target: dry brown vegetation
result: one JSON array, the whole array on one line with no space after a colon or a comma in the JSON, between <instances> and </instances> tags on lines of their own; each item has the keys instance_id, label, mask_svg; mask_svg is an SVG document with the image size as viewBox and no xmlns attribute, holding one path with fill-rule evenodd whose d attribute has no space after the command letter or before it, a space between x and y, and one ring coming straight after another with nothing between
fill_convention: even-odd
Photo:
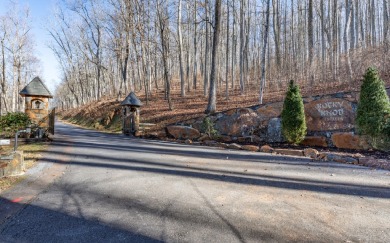
<instances>
[{"instance_id":1,"label":"dry brown vegetation","mask_svg":"<svg viewBox=\"0 0 390 243\"><path fill-rule=\"evenodd\" d=\"M164 97L163 91L153 93L147 105L145 102L145 97L142 91L136 92L138 96L144 104L141 110L141 123L156 123L156 129L164 127L169 124L173 124L182 121L203 115L207 104L207 97L204 98L202 88L195 91L187 92L186 97L180 97L180 86L174 86L172 92L173 110L169 110L168 104ZM64 119L80 125L102 129L107 129L113 131L120 131L120 120L110 120L113 116L115 112L119 113L121 100L116 100L116 98L105 97L98 102L90 102L89 104L76 108L63 111L59 113ZM252 86L245 95L240 95L240 91L236 90L229 93L229 100L226 100L224 92L219 92L217 98L217 110L222 111L242 107L246 107L258 104L258 87ZM361 80L356 80L352 82L329 82L313 87L306 83L298 82L300 84L303 96L321 95L346 91L358 91L361 84ZM282 84L276 85L268 85L267 89L268 91L265 96L265 103L279 101L283 100L287 86L287 81ZM390 81L388 78L385 86L390 87ZM101 126L96 126L97 121ZM389 75L381 75L387 77Z\"/></svg>"}]
</instances>

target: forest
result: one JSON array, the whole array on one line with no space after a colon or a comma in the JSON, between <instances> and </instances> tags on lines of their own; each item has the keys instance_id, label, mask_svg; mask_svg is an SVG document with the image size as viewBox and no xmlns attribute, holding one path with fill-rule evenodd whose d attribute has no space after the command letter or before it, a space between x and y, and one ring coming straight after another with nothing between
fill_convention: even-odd
<instances>
[{"instance_id":1,"label":"forest","mask_svg":"<svg viewBox=\"0 0 390 243\"><path fill-rule=\"evenodd\" d=\"M336 89L358 90L362 76L368 67L375 66L381 71L382 78L389 84L389 0L328 0L137 0L60 0L54 9L46 30L51 37L50 47L59 61L62 79L55 92L55 106L61 109L75 108L108 97L122 99L131 91L143 96L146 104L161 91L170 109L175 109L171 97L173 93L183 98L193 93L199 93L209 100L206 112L215 112L216 96L228 99L238 95L244 96L255 93L257 102L261 104L273 92L286 91L290 79L296 80L305 93L326 92ZM29 34L29 9L11 11L0 18L0 112L23 110L23 103L18 95L19 90L39 72L39 61L33 50L34 40Z\"/></svg>"}]
</instances>

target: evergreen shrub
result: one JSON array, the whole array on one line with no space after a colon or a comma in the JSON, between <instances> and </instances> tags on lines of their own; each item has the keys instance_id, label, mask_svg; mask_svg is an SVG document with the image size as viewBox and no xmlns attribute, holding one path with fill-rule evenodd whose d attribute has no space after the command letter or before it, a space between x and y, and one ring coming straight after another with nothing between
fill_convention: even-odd
<instances>
[{"instance_id":1,"label":"evergreen shrub","mask_svg":"<svg viewBox=\"0 0 390 243\"><path fill-rule=\"evenodd\" d=\"M23 130L24 129L30 124L31 124L30 118L24 113L20 112L10 112L5 115L1 116L0 117L0 137L13 137L15 133L19 130Z\"/></svg>"},{"instance_id":2,"label":"evergreen shrub","mask_svg":"<svg viewBox=\"0 0 390 243\"><path fill-rule=\"evenodd\" d=\"M384 83L380 78L377 69L371 67L367 69L367 70L364 76L363 84L361 85L360 98L358 105L357 112L356 123L358 132L361 134L367 135L374 139L378 138L383 135L384 132L389 132L390 121L389 117L390 111L390 105L389 98L387 95Z\"/></svg>"},{"instance_id":3,"label":"evergreen shrub","mask_svg":"<svg viewBox=\"0 0 390 243\"><path fill-rule=\"evenodd\" d=\"M201 130L202 132L207 134L210 138L215 138L219 137L220 134L219 134L218 130L215 129L215 125L212 120L208 117L205 117L203 121L201 126Z\"/></svg>"},{"instance_id":4,"label":"evergreen shrub","mask_svg":"<svg viewBox=\"0 0 390 243\"><path fill-rule=\"evenodd\" d=\"M303 100L300 91L299 86L295 84L293 80L291 80L286 95L283 106L282 114L281 112L282 133L285 139L290 143L295 144L299 144L305 137L307 129L306 124L305 117Z\"/></svg>"}]
</instances>

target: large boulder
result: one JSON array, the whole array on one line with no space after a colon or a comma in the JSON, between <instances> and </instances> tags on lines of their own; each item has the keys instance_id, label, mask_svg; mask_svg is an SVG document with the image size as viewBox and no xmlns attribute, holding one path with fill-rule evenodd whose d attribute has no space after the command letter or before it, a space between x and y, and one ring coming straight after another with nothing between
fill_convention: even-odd
<instances>
[{"instance_id":1,"label":"large boulder","mask_svg":"<svg viewBox=\"0 0 390 243\"><path fill-rule=\"evenodd\" d=\"M359 158L358 163L359 164L366 166L377 168L381 168L386 170L390 170L390 161L385 159L380 159L373 157L361 157L363 158Z\"/></svg>"},{"instance_id":2,"label":"large boulder","mask_svg":"<svg viewBox=\"0 0 390 243\"><path fill-rule=\"evenodd\" d=\"M305 104L305 111L307 127L308 131L329 131L349 129L353 129L355 125L354 124L356 113L353 108L352 102L343 99L337 98L324 98Z\"/></svg>"},{"instance_id":3,"label":"large boulder","mask_svg":"<svg viewBox=\"0 0 390 243\"><path fill-rule=\"evenodd\" d=\"M258 114L250 108L241 108L243 109L238 109L234 112L230 111L222 116L217 120L215 124L215 128L223 135L234 136L248 136L252 135L254 131L258 128L259 122L260 120ZM232 115L226 115L230 113Z\"/></svg>"},{"instance_id":4,"label":"large boulder","mask_svg":"<svg viewBox=\"0 0 390 243\"><path fill-rule=\"evenodd\" d=\"M259 146L251 145L243 145L242 148L243 150L247 150L250 151L255 152L259 151Z\"/></svg>"},{"instance_id":5,"label":"large boulder","mask_svg":"<svg viewBox=\"0 0 390 243\"><path fill-rule=\"evenodd\" d=\"M161 139L166 137L166 131L164 130L158 130L160 131L146 132L145 136L146 135L148 137L152 138L156 138Z\"/></svg>"},{"instance_id":6,"label":"large boulder","mask_svg":"<svg viewBox=\"0 0 390 243\"><path fill-rule=\"evenodd\" d=\"M282 155L297 156L303 156L303 152L302 150L288 149L275 149L274 152L275 152Z\"/></svg>"},{"instance_id":7,"label":"large boulder","mask_svg":"<svg viewBox=\"0 0 390 243\"><path fill-rule=\"evenodd\" d=\"M168 126L167 129L168 133L177 139L195 139L199 137L200 137L200 133L198 130L191 127L185 126L181 126L175 125L173 126Z\"/></svg>"},{"instance_id":8,"label":"large boulder","mask_svg":"<svg viewBox=\"0 0 390 243\"><path fill-rule=\"evenodd\" d=\"M307 148L303 150L304 156L309 157L313 159L316 159L318 157L319 153L316 149L311 148Z\"/></svg>"},{"instance_id":9,"label":"large boulder","mask_svg":"<svg viewBox=\"0 0 390 243\"><path fill-rule=\"evenodd\" d=\"M231 142L232 140L232 138L230 136L222 135L220 136L219 136L218 140L222 141L223 142Z\"/></svg>"},{"instance_id":10,"label":"large boulder","mask_svg":"<svg viewBox=\"0 0 390 243\"><path fill-rule=\"evenodd\" d=\"M211 138L206 134L201 134L201 135L198 139L198 141L202 142L205 141L211 140Z\"/></svg>"},{"instance_id":11,"label":"large boulder","mask_svg":"<svg viewBox=\"0 0 390 243\"><path fill-rule=\"evenodd\" d=\"M321 136L308 136L300 143L303 145L308 146L323 147L327 147L328 145L325 137Z\"/></svg>"},{"instance_id":12,"label":"large boulder","mask_svg":"<svg viewBox=\"0 0 390 243\"><path fill-rule=\"evenodd\" d=\"M268 124L267 131L267 141L272 143L272 142L276 143L283 142L282 132L281 125L281 119L279 118L271 118Z\"/></svg>"},{"instance_id":13,"label":"large boulder","mask_svg":"<svg viewBox=\"0 0 390 243\"><path fill-rule=\"evenodd\" d=\"M267 104L257 109L257 112L260 118L261 126L262 127L266 127L268 124L270 120L270 119L280 117L282 110L283 106L283 102L277 102L275 103Z\"/></svg>"},{"instance_id":14,"label":"large boulder","mask_svg":"<svg viewBox=\"0 0 390 243\"><path fill-rule=\"evenodd\" d=\"M344 99L351 102L357 103L359 98L359 93L355 92L350 92L352 93L346 93L343 95L343 99Z\"/></svg>"},{"instance_id":15,"label":"large boulder","mask_svg":"<svg viewBox=\"0 0 390 243\"><path fill-rule=\"evenodd\" d=\"M362 136L355 135L351 133L334 133L332 136L332 141L334 145L338 148L349 149L362 150L366 150L370 148L369 142L368 141L366 137Z\"/></svg>"},{"instance_id":16,"label":"large boulder","mask_svg":"<svg viewBox=\"0 0 390 243\"><path fill-rule=\"evenodd\" d=\"M234 149L238 150L242 149L242 146L238 144L234 143L230 143L232 144L228 144L228 148L230 149Z\"/></svg>"},{"instance_id":17,"label":"large boulder","mask_svg":"<svg viewBox=\"0 0 390 243\"><path fill-rule=\"evenodd\" d=\"M275 150L273 148L268 145L263 145L262 147L261 145L260 152L269 153L271 153Z\"/></svg>"}]
</instances>

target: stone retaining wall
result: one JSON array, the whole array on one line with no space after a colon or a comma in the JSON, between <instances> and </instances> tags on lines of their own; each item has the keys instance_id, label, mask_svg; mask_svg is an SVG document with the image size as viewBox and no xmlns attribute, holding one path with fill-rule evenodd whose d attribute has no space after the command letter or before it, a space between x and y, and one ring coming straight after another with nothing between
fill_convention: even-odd
<instances>
[{"instance_id":1,"label":"stone retaining wall","mask_svg":"<svg viewBox=\"0 0 390 243\"><path fill-rule=\"evenodd\" d=\"M355 135L355 120L358 100L359 96L359 92L345 92L340 93L308 97L303 98L304 102L307 127L307 136L302 145L325 147L334 147L350 149L368 149L369 145L366 138ZM276 143L285 142L281 133L281 113L284 102L278 102L267 104L229 110L211 115L209 116L223 139L227 140L244 142L248 141L253 142ZM201 131L201 125L205 117L205 116L183 122L179 125L190 126ZM388 94L390 95L390 89L387 89Z\"/></svg>"}]
</instances>

